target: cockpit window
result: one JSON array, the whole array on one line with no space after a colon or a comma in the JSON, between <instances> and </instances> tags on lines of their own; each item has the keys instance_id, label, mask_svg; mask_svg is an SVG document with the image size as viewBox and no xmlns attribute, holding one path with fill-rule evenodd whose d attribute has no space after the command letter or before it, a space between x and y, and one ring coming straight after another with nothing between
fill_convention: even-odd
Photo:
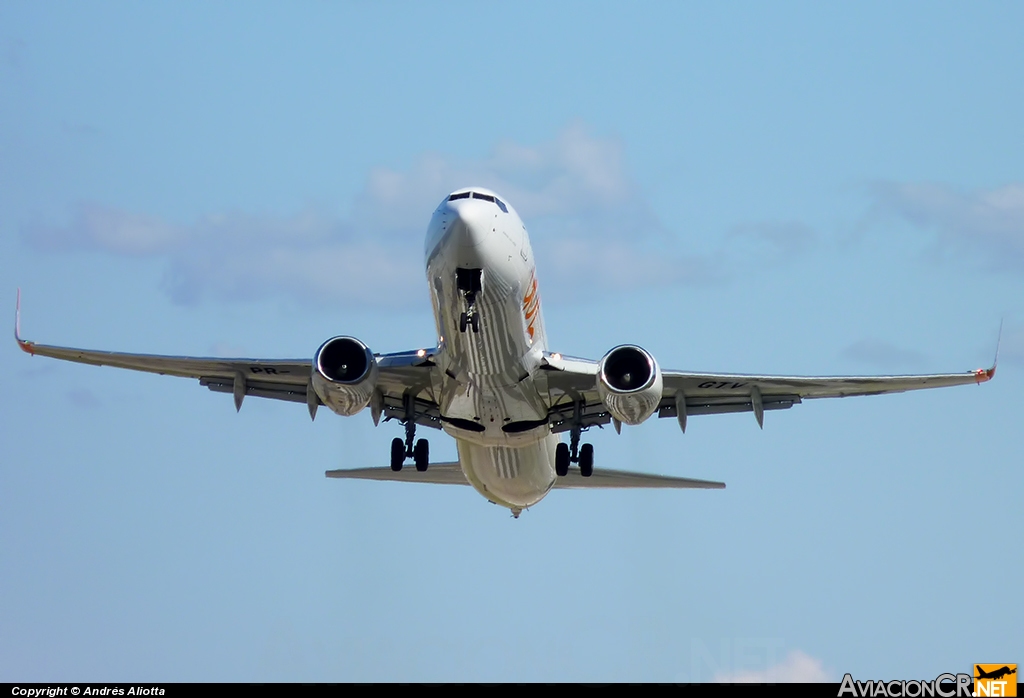
<instances>
[{"instance_id":1,"label":"cockpit window","mask_svg":"<svg viewBox=\"0 0 1024 698\"><path fill-rule=\"evenodd\" d=\"M488 201L496 204L504 213L508 213L508 208L502 201L493 195L477 192L463 192L451 194L448 198L447 201L470 198Z\"/></svg>"}]
</instances>

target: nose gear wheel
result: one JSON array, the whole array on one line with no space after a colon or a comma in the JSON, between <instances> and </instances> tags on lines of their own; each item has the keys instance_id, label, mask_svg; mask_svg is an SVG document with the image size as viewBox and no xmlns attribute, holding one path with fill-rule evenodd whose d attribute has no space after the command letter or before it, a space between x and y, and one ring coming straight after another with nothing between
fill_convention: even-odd
<instances>
[{"instance_id":1,"label":"nose gear wheel","mask_svg":"<svg viewBox=\"0 0 1024 698\"><path fill-rule=\"evenodd\" d=\"M473 333L479 333L480 325L480 315L471 309L469 312L463 312L460 316L460 321L459 326L460 332L466 332L468 328L472 328Z\"/></svg>"}]
</instances>

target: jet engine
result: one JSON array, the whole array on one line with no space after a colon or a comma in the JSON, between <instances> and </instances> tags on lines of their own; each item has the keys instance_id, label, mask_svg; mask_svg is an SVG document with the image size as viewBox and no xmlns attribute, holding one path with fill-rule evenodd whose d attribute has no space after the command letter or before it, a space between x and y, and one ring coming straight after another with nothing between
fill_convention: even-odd
<instances>
[{"instance_id":1,"label":"jet engine","mask_svg":"<svg viewBox=\"0 0 1024 698\"><path fill-rule=\"evenodd\" d=\"M372 353L365 344L352 337L340 336L328 340L318 349L313 359L312 382L313 389L326 406L339 415L350 416L360 412L368 403L378 380L378 366Z\"/></svg>"},{"instance_id":2,"label":"jet engine","mask_svg":"<svg viewBox=\"0 0 1024 698\"><path fill-rule=\"evenodd\" d=\"M663 378L657 362L646 350L634 345L623 345L614 348L603 357L598 365L597 392L613 417L623 423L631 425L639 424L651 416L657 408L662 398Z\"/></svg>"}]
</instances>

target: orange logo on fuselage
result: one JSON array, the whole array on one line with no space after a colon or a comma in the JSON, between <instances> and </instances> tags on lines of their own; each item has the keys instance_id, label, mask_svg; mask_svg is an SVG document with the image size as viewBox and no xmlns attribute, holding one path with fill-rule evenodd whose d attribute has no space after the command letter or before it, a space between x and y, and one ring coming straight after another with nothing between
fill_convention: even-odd
<instances>
[{"instance_id":1,"label":"orange logo on fuselage","mask_svg":"<svg viewBox=\"0 0 1024 698\"><path fill-rule=\"evenodd\" d=\"M538 284L536 279L531 273L531 280L528 284L528 290L523 299L523 307L524 317L527 324L526 328L531 340L534 338L535 330L534 326L539 307L539 295L537 291Z\"/></svg>"}]
</instances>

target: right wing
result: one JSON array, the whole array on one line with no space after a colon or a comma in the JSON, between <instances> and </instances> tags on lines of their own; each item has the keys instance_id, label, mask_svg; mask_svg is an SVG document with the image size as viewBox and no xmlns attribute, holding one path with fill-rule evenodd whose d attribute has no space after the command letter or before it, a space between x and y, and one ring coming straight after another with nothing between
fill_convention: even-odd
<instances>
[{"instance_id":1,"label":"right wing","mask_svg":"<svg viewBox=\"0 0 1024 698\"><path fill-rule=\"evenodd\" d=\"M812 399L875 395L986 382L994 376L996 368L994 363L991 368L960 373L899 376L848 376L814 377L704 373L664 370L662 397L655 414L663 418L676 417L684 430L687 417L693 415L753 411L761 424L764 411L786 409L807 399ZM555 401L548 415L555 433L569 430L578 418L582 427L599 426L612 422L612 418L596 390L598 361L546 353L542 368L548 372L548 384Z\"/></svg>"},{"instance_id":2,"label":"right wing","mask_svg":"<svg viewBox=\"0 0 1024 698\"><path fill-rule=\"evenodd\" d=\"M599 468L589 477L583 477L577 469L571 470L567 476L555 478L553 489L644 489L661 488L684 489L692 488L707 489L725 489L725 483L686 478L663 476ZM404 468L399 471L379 467L373 468L343 469L326 471L325 475L330 478L429 483L429 484L470 485L458 462L430 464L424 473L411 468Z\"/></svg>"}]
</instances>

